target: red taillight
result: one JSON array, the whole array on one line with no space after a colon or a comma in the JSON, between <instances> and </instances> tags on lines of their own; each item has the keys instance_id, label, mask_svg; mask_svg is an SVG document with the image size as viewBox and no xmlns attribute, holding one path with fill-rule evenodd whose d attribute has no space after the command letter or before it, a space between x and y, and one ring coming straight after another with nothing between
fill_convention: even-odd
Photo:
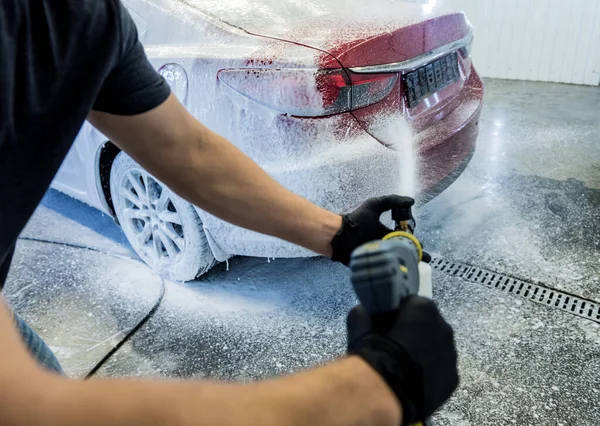
<instances>
[{"instance_id":1,"label":"red taillight","mask_svg":"<svg viewBox=\"0 0 600 426\"><path fill-rule=\"evenodd\" d=\"M397 80L397 74L364 74L350 73L350 77L352 85L352 109L357 109L379 102L389 95L393 88Z\"/></svg>"},{"instance_id":2,"label":"red taillight","mask_svg":"<svg viewBox=\"0 0 600 426\"><path fill-rule=\"evenodd\" d=\"M315 74L316 80L316 87L322 98L324 111L324 115L330 115L349 111L351 108L351 87L344 71L340 70L333 70L329 71L319 71Z\"/></svg>"},{"instance_id":3,"label":"red taillight","mask_svg":"<svg viewBox=\"0 0 600 426\"><path fill-rule=\"evenodd\" d=\"M296 116L311 117L330 115L345 112L372 104L381 100L390 93L397 78L397 74L371 75L353 75L351 83L345 70L271 69L228 69L219 71L218 79L241 94L263 105L282 113Z\"/></svg>"}]
</instances>

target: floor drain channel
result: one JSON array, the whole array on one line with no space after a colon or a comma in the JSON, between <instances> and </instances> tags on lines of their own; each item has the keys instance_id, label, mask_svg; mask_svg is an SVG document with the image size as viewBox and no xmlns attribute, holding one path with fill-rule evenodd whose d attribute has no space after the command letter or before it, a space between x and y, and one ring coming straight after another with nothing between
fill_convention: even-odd
<instances>
[{"instance_id":1,"label":"floor drain channel","mask_svg":"<svg viewBox=\"0 0 600 426\"><path fill-rule=\"evenodd\" d=\"M432 268L449 275L458 277L474 283L482 284L490 288L494 288L511 294L525 298L531 301L564 311L577 316L600 323L600 303L589 300L550 288L542 285L529 282L480 268L441 258L434 258L431 263Z\"/></svg>"}]
</instances>

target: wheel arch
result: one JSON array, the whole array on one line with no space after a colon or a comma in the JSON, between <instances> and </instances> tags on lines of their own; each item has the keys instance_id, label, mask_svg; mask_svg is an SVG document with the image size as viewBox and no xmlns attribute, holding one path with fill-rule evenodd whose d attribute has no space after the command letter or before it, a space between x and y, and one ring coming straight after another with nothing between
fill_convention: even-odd
<instances>
[{"instance_id":1,"label":"wheel arch","mask_svg":"<svg viewBox=\"0 0 600 426\"><path fill-rule=\"evenodd\" d=\"M106 140L98 149L95 162L96 178L96 184L99 197L101 202L104 206L112 215L117 220L110 190L110 175L113 163L116 157L122 150L109 140Z\"/></svg>"}]
</instances>

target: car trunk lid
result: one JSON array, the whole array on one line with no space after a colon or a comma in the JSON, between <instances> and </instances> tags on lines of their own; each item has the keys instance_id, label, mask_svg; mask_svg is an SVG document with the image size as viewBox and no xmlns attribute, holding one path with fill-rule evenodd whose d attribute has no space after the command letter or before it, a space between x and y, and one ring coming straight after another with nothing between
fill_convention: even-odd
<instances>
[{"instance_id":1,"label":"car trunk lid","mask_svg":"<svg viewBox=\"0 0 600 426\"><path fill-rule=\"evenodd\" d=\"M407 119L417 134L447 117L460 103L460 94L469 78L471 71L470 47L473 39L471 26L463 13L439 16L371 37L359 43L340 45L330 51L345 68L351 80L364 79L366 75L384 75L391 72L398 75L396 86L389 96L379 103L356 109L352 112L363 128L385 145L392 145L396 143L393 139L393 132L389 131L385 118L398 119Z\"/></svg>"},{"instance_id":2,"label":"car trunk lid","mask_svg":"<svg viewBox=\"0 0 600 426\"><path fill-rule=\"evenodd\" d=\"M414 59L469 36L471 28L464 14L459 13L450 15L439 16L406 26L396 28L370 35L365 38L340 42L330 48L328 52L339 60L342 65L348 68L357 68L382 65L388 65L390 70L394 71L394 65Z\"/></svg>"},{"instance_id":3,"label":"car trunk lid","mask_svg":"<svg viewBox=\"0 0 600 426\"><path fill-rule=\"evenodd\" d=\"M400 56L391 53L385 58L393 61L400 60L408 54L427 48L448 37L446 33L454 31L450 28L443 29L441 33L436 33L441 28L427 24L421 28L410 28L416 24L420 24L438 16L438 10L420 0L372 0L367 2L360 0L232 0L225 2L218 0L180 0L205 14L251 34L288 41L308 46L331 54L339 59L347 56L348 66L360 66L360 62L351 62L352 53L361 54L361 44L372 39L375 44L387 36L391 49L399 49ZM399 32L413 33L420 39L421 46L394 46L394 40L404 41L398 38ZM424 29L428 33L425 44L421 44Z\"/></svg>"}]
</instances>

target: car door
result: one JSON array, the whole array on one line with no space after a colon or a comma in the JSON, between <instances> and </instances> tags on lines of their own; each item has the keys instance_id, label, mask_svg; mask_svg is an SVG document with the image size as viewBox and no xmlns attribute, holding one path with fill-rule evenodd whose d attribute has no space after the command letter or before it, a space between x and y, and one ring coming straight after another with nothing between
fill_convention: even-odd
<instances>
[{"instance_id":1,"label":"car door","mask_svg":"<svg viewBox=\"0 0 600 426\"><path fill-rule=\"evenodd\" d=\"M78 134L72 146L64 160L52 184L53 187L73 197L86 201L88 192L85 174L87 152L85 140L86 138L86 125L84 125Z\"/></svg>"},{"instance_id":2,"label":"car door","mask_svg":"<svg viewBox=\"0 0 600 426\"><path fill-rule=\"evenodd\" d=\"M86 121L80 130L72 146L64 160L51 186L56 189L70 196L93 206L98 204L95 167L97 154L100 146L98 135L93 134L98 132Z\"/></svg>"}]
</instances>

